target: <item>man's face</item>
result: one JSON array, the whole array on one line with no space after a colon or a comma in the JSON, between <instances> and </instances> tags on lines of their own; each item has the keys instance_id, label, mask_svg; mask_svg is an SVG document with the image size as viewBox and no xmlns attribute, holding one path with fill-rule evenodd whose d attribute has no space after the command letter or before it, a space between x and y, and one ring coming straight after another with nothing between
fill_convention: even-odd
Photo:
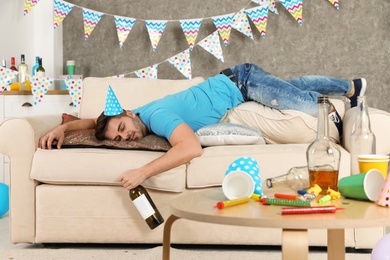
<instances>
[{"instance_id":1,"label":"man's face","mask_svg":"<svg viewBox=\"0 0 390 260\"><path fill-rule=\"evenodd\" d=\"M131 112L129 110L126 115L120 116L115 117L109 120L105 134L106 139L110 140L121 141L133 141L142 139L144 136L144 131L143 131L140 119Z\"/></svg>"}]
</instances>

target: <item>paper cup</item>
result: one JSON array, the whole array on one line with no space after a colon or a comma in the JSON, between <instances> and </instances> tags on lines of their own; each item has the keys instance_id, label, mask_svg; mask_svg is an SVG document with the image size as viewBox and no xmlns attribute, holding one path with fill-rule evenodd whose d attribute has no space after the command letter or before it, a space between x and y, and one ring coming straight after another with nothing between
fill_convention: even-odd
<instances>
[{"instance_id":1,"label":"paper cup","mask_svg":"<svg viewBox=\"0 0 390 260\"><path fill-rule=\"evenodd\" d=\"M225 196L230 200L246 197L251 197L253 193L255 184L252 179L247 173L240 171L234 171L236 172L231 172L223 178L222 189Z\"/></svg>"},{"instance_id":2,"label":"paper cup","mask_svg":"<svg viewBox=\"0 0 390 260\"><path fill-rule=\"evenodd\" d=\"M73 60L69 60L66 62L67 66L67 70L69 75L74 75L75 71L75 61Z\"/></svg>"},{"instance_id":3,"label":"paper cup","mask_svg":"<svg viewBox=\"0 0 390 260\"><path fill-rule=\"evenodd\" d=\"M381 155L370 154L366 155L359 155L358 158L359 169L360 173L365 173L372 169L376 169L380 171L385 179L387 178L387 177L389 158L387 155Z\"/></svg>"},{"instance_id":4,"label":"paper cup","mask_svg":"<svg viewBox=\"0 0 390 260\"><path fill-rule=\"evenodd\" d=\"M366 200L372 201L376 201L381 190L385 182L384 178L382 174L378 169L372 169L365 173L345 177L339 180L338 187L339 191L341 195L347 198Z\"/></svg>"}]
</instances>

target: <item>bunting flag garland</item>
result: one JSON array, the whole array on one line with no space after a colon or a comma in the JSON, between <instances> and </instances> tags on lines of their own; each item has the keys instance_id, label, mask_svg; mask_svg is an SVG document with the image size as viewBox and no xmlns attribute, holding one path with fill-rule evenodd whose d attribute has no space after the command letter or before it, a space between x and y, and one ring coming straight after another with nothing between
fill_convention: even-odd
<instances>
[{"instance_id":1,"label":"bunting flag garland","mask_svg":"<svg viewBox=\"0 0 390 260\"><path fill-rule=\"evenodd\" d=\"M213 55L218 59L223 62L224 62L224 60L221 45L218 33L216 30L215 32L211 34L203 40L197 44Z\"/></svg>"},{"instance_id":2,"label":"bunting flag garland","mask_svg":"<svg viewBox=\"0 0 390 260\"><path fill-rule=\"evenodd\" d=\"M26 16L31 10L39 1L40 0L25 0L24 9L23 14L24 12L24 16Z\"/></svg>"},{"instance_id":3,"label":"bunting flag garland","mask_svg":"<svg viewBox=\"0 0 390 260\"><path fill-rule=\"evenodd\" d=\"M100 20L103 15L103 13L98 12L83 8L83 13L84 31L84 39L87 40L94 29Z\"/></svg>"},{"instance_id":4,"label":"bunting flag garland","mask_svg":"<svg viewBox=\"0 0 390 260\"><path fill-rule=\"evenodd\" d=\"M212 17L212 20L215 25L224 44L226 47L228 44L230 35L233 24L234 13L230 14L219 16Z\"/></svg>"},{"instance_id":5,"label":"bunting flag garland","mask_svg":"<svg viewBox=\"0 0 390 260\"><path fill-rule=\"evenodd\" d=\"M56 29L69 13L73 8L74 6L73 4L67 3L60 0L54 0L53 14L54 28L55 29Z\"/></svg>"},{"instance_id":6,"label":"bunting flag garland","mask_svg":"<svg viewBox=\"0 0 390 260\"><path fill-rule=\"evenodd\" d=\"M269 11L274 12L272 13L278 14L278 12L276 6L275 0L251 0L261 6L268 6Z\"/></svg>"},{"instance_id":7,"label":"bunting flag garland","mask_svg":"<svg viewBox=\"0 0 390 260\"><path fill-rule=\"evenodd\" d=\"M191 19L187 20L181 20L180 23L181 26L188 43L190 50L192 51L193 48L202 22L202 19Z\"/></svg>"},{"instance_id":8,"label":"bunting flag garland","mask_svg":"<svg viewBox=\"0 0 390 260\"><path fill-rule=\"evenodd\" d=\"M191 79L192 77L191 65L190 60L190 53L189 49L186 50L174 56L167 60L172 64L172 65L188 79Z\"/></svg>"},{"instance_id":9,"label":"bunting flag garland","mask_svg":"<svg viewBox=\"0 0 390 260\"><path fill-rule=\"evenodd\" d=\"M120 47L122 47L124 42L126 39L136 21L136 19L132 18L128 18L120 16L114 16L114 20L116 25L117 34L118 34L119 43Z\"/></svg>"},{"instance_id":10,"label":"bunting flag garland","mask_svg":"<svg viewBox=\"0 0 390 260\"><path fill-rule=\"evenodd\" d=\"M34 76L30 78L32 87L32 93L34 98L34 102L33 104L34 106L39 104L42 100L53 83L53 79L46 77L38 77Z\"/></svg>"},{"instance_id":11,"label":"bunting flag garland","mask_svg":"<svg viewBox=\"0 0 390 260\"><path fill-rule=\"evenodd\" d=\"M148 31L152 46L153 51L155 51L162 35L167 24L167 21L151 20L146 20L145 23Z\"/></svg>"},{"instance_id":12,"label":"bunting flag garland","mask_svg":"<svg viewBox=\"0 0 390 260\"><path fill-rule=\"evenodd\" d=\"M153 65L148 67L135 71L135 75L136 74L138 78L142 78L157 79L157 77L158 65Z\"/></svg>"},{"instance_id":13,"label":"bunting flag garland","mask_svg":"<svg viewBox=\"0 0 390 260\"><path fill-rule=\"evenodd\" d=\"M117 75L110 76L107 78L124 78L125 76L125 74L121 74Z\"/></svg>"},{"instance_id":14,"label":"bunting flag garland","mask_svg":"<svg viewBox=\"0 0 390 260\"><path fill-rule=\"evenodd\" d=\"M330 3L337 9L339 9L339 2L336 0L329 0Z\"/></svg>"},{"instance_id":15,"label":"bunting flag garland","mask_svg":"<svg viewBox=\"0 0 390 260\"><path fill-rule=\"evenodd\" d=\"M81 79L67 79L69 80L65 80L66 85L69 91L69 95L71 96L73 102L73 106L76 108L80 106L82 97L82 92L83 80Z\"/></svg>"},{"instance_id":16,"label":"bunting flag garland","mask_svg":"<svg viewBox=\"0 0 390 260\"><path fill-rule=\"evenodd\" d=\"M302 11L303 7L302 0L280 0L281 4L285 7L298 23L300 25L302 25Z\"/></svg>"},{"instance_id":17,"label":"bunting flag garland","mask_svg":"<svg viewBox=\"0 0 390 260\"><path fill-rule=\"evenodd\" d=\"M268 17L268 6L260 6L258 7L257 7L245 10L245 12L250 18L260 33L263 38L265 37L267 21Z\"/></svg>"},{"instance_id":18,"label":"bunting flag garland","mask_svg":"<svg viewBox=\"0 0 390 260\"><path fill-rule=\"evenodd\" d=\"M11 83L12 79L16 77L18 73L17 71L14 71L10 69L0 67L0 93L2 93L7 87L10 83Z\"/></svg>"},{"instance_id":19,"label":"bunting flag garland","mask_svg":"<svg viewBox=\"0 0 390 260\"><path fill-rule=\"evenodd\" d=\"M253 37L251 28L249 22L245 13L244 9L243 9L240 11L234 16L233 21L233 25L232 27L245 35L249 38L253 40Z\"/></svg>"}]
</instances>

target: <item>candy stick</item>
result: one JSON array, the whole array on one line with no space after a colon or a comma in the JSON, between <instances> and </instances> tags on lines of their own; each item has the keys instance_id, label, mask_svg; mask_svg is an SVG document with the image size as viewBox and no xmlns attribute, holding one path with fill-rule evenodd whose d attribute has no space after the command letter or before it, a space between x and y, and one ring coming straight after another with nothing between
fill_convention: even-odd
<instances>
[{"instance_id":1,"label":"candy stick","mask_svg":"<svg viewBox=\"0 0 390 260\"><path fill-rule=\"evenodd\" d=\"M298 207L290 208L283 208L281 209L281 213L282 215L297 214L305 214L324 213L334 213L338 210L345 209L343 208L338 208L334 206L319 206L315 207L304 207L296 208Z\"/></svg>"},{"instance_id":2,"label":"candy stick","mask_svg":"<svg viewBox=\"0 0 390 260\"><path fill-rule=\"evenodd\" d=\"M264 198L260 200L263 203L261 204L267 205L265 204L272 205L289 206L308 207L312 206L310 201L291 200L281 199L276 199Z\"/></svg>"},{"instance_id":3,"label":"candy stick","mask_svg":"<svg viewBox=\"0 0 390 260\"><path fill-rule=\"evenodd\" d=\"M232 200L222 201L217 203L214 207L220 209L222 209L226 207L229 207L241 204L246 203L250 200L249 199L248 197L242 197L244 198L240 198Z\"/></svg>"}]
</instances>

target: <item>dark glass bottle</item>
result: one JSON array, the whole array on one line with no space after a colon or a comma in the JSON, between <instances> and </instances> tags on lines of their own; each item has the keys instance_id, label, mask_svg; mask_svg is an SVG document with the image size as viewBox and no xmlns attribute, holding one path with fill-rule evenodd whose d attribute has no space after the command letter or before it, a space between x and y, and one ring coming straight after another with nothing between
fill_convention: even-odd
<instances>
[{"instance_id":1,"label":"dark glass bottle","mask_svg":"<svg viewBox=\"0 0 390 260\"><path fill-rule=\"evenodd\" d=\"M164 222L164 220L162 216L156 207L153 201L147 191L143 186L140 185L129 191L129 195L135 206L150 228L150 229L154 229L155 228Z\"/></svg>"}]
</instances>

